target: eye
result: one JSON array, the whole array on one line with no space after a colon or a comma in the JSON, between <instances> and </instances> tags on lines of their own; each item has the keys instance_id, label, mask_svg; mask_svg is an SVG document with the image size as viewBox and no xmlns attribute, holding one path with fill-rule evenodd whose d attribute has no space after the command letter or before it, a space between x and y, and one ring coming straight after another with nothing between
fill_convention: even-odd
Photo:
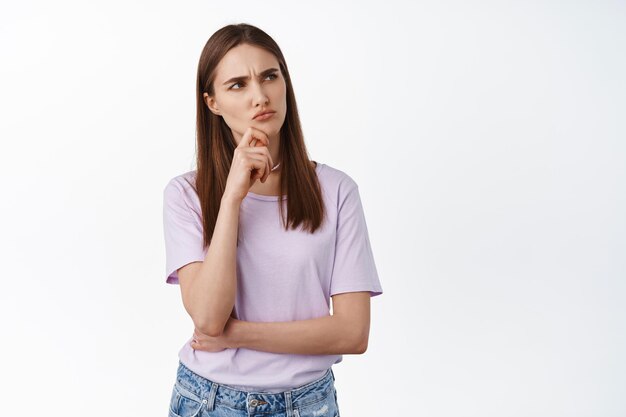
<instances>
[{"instance_id":1,"label":"eye","mask_svg":"<svg viewBox=\"0 0 626 417\"><path fill-rule=\"evenodd\" d=\"M243 85L245 83L241 82L236 82L238 83L235 83L229 87L229 90L238 90L242 88L232 88L236 85L241 84ZM279 77L274 73L270 74L269 74L265 77L273 77L272 80L273 80Z\"/></svg>"}]
</instances>

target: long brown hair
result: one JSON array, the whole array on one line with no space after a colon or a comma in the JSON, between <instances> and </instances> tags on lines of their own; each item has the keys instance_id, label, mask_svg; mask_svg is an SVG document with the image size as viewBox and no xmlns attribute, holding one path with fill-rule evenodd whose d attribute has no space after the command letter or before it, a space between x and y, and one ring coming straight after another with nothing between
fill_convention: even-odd
<instances>
[{"instance_id":1,"label":"long brown hair","mask_svg":"<svg viewBox=\"0 0 626 417\"><path fill-rule=\"evenodd\" d=\"M321 190L315 169L311 165L305 144L290 76L284 57L277 43L267 34L257 27L244 23L228 25L220 29L211 36L204 47L199 60L197 79L197 110L196 133L197 170L195 188L201 204L205 247L209 245L215 228L221 201L237 143L234 139L231 130L222 117L211 112L204 101L203 93L214 95L213 83L215 78L217 65L230 49L243 43L262 48L273 54L279 62L280 70L286 82L286 97L287 107L285 119L280 131L280 150L281 172L280 194L278 198L279 212L286 231L290 227L294 229L302 224L302 229L314 233L321 225L324 219L325 213ZM287 220L285 221L283 199L286 191L287 197Z\"/></svg>"}]
</instances>

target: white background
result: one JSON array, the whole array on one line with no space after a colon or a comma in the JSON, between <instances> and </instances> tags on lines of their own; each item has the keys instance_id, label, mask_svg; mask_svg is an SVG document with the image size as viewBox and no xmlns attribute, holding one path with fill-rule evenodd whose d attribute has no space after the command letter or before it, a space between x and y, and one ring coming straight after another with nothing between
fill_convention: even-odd
<instances>
[{"instance_id":1,"label":"white background","mask_svg":"<svg viewBox=\"0 0 626 417\"><path fill-rule=\"evenodd\" d=\"M0 293L2 414L8 416L166 416L180 349L193 330L177 287L165 284L161 191L170 178L195 167L195 76L201 49L212 33L226 24L245 22L262 28L279 43L290 69L310 157L346 172L358 182L384 294L373 299L369 349L364 355L346 355L335 371L341 417L418 416L499 416L626 416L626 120L626 4L618 1L567 1L293 2L3 1L0 10L0 185L2 190L0 226L3 285Z\"/></svg>"}]
</instances>

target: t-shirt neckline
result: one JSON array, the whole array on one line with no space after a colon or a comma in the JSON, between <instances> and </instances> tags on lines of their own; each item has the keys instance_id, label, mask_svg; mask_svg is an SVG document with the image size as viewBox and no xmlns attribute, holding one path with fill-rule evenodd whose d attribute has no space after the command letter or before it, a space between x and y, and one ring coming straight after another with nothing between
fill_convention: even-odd
<instances>
[{"instance_id":1,"label":"t-shirt neckline","mask_svg":"<svg viewBox=\"0 0 626 417\"><path fill-rule=\"evenodd\" d=\"M279 197L280 196L270 195L263 195L255 193L249 191L246 196L245 198L251 198L259 200L270 201L278 201ZM318 174L321 169L323 164L317 161L313 161L317 163L315 169ZM287 195L283 195L283 200L287 200Z\"/></svg>"}]
</instances>

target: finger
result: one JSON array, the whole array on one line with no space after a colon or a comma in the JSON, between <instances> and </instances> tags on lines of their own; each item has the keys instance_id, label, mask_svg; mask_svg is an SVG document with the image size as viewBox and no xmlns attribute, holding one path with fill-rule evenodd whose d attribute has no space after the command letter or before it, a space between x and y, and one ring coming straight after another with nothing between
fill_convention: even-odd
<instances>
[{"instance_id":1,"label":"finger","mask_svg":"<svg viewBox=\"0 0 626 417\"><path fill-rule=\"evenodd\" d=\"M271 161L271 157L267 156L266 160L268 165L268 167L264 176L263 177L262 182L265 182L271 173L271 168L272 170L273 165Z\"/></svg>"},{"instance_id":2,"label":"finger","mask_svg":"<svg viewBox=\"0 0 626 417\"><path fill-rule=\"evenodd\" d=\"M257 141L254 146L269 146L269 139L268 135L264 132L254 127L250 127L251 136L255 139L257 139Z\"/></svg>"},{"instance_id":3,"label":"finger","mask_svg":"<svg viewBox=\"0 0 626 417\"><path fill-rule=\"evenodd\" d=\"M259 139L253 136L251 142L251 146L252 148L259 147L259 148L266 147L266 145Z\"/></svg>"},{"instance_id":4,"label":"finger","mask_svg":"<svg viewBox=\"0 0 626 417\"><path fill-rule=\"evenodd\" d=\"M262 159L265 164L265 169L261 176L258 178L263 182L265 182L270 173L272 165L271 167L269 160L266 153L268 148L264 148L266 151L262 155Z\"/></svg>"},{"instance_id":5,"label":"finger","mask_svg":"<svg viewBox=\"0 0 626 417\"><path fill-rule=\"evenodd\" d=\"M268 168L267 167L267 159L262 157L262 156L253 155L249 155L250 158L252 162L252 167L251 172L257 169L257 173L254 175L254 179L259 179L263 177Z\"/></svg>"},{"instance_id":6,"label":"finger","mask_svg":"<svg viewBox=\"0 0 626 417\"><path fill-rule=\"evenodd\" d=\"M269 146L269 139L265 132L253 127L248 127L243 136L241 141L237 147L253 147L258 146L259 140L264 146ZM251 143L254 139L258 140L252 145Z\"/></svg>"},{"instance_id":7,"label":"finger","mask_svg":"<svg viewBox=\"0 0 626 417\"><path fill-rule=\"evenodd\" d=\"M268 162L268 167L271 168L273 162L270 155L269 150L265 147L261 147L263 148L247 148L245 151L246 154L252 158L256 160L263 160L267 162Z\"/></svg>"},{"instance_id":8,"label":"finger","mask_svg":"<svg viewBox=\"0 0 626 417\"><path fill-rule=\"evenodd\" d=\"M257 148L253 148L247 149L248 152L257 154L261 155L265 157L269 160L268 167L268 176L271 171L271 169L274 165L274 163L268 148L266 147L259 147Z\"/></svg>"},{"instance_id":9,"label":"finger","mask_svg":"<svg viewBox=\"0 0 626 417\"><path fill-rule=\"evenodd\" d=\"M265 152L264 151L263 155L265 158L267 164L267 169L263 178L262 181L265 182L271 173L271 170L273 166L273 162L270 153L269 155L269 150L266 148L264 148Z\"/></svg>"}]
</instances>

